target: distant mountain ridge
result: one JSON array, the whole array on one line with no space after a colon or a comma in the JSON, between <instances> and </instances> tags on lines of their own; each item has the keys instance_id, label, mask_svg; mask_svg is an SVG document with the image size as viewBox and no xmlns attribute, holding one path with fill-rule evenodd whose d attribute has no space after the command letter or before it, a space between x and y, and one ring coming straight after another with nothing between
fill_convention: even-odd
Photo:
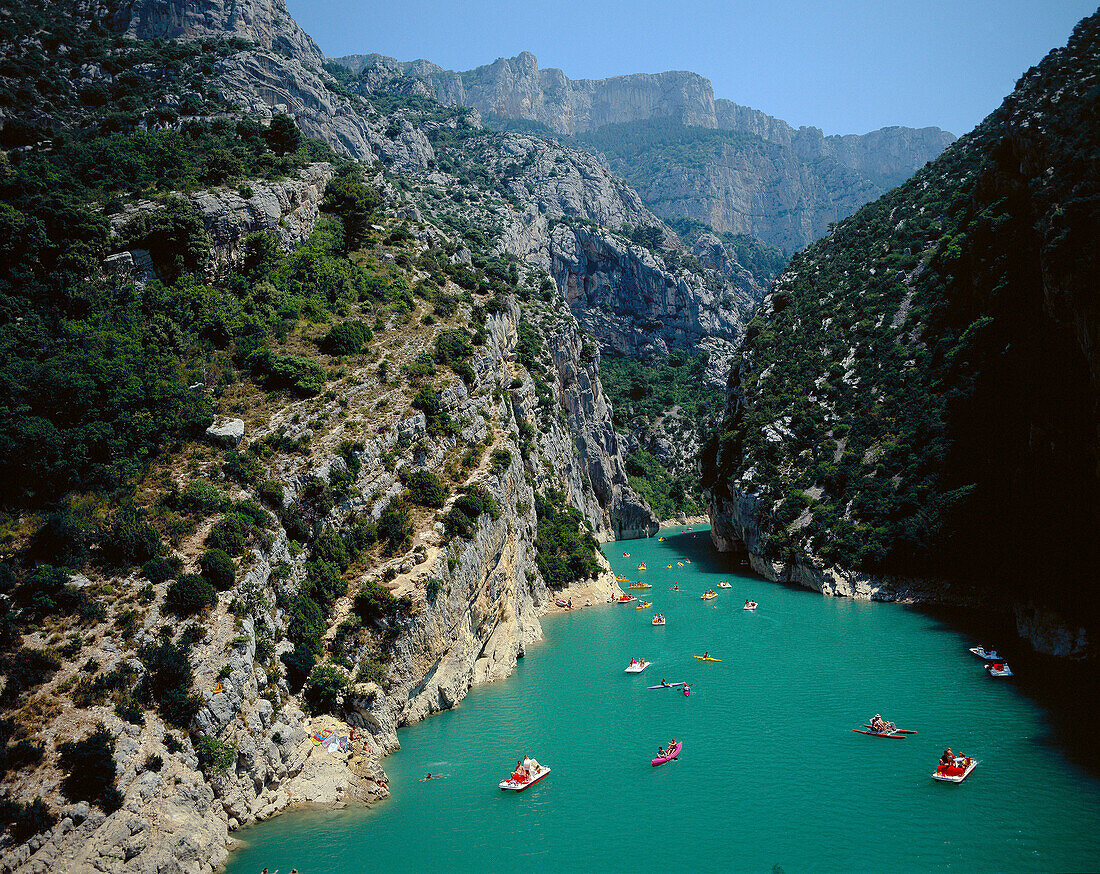
<instances>
[{"instance_id":1,"label":"distant mountain ridge","mask_svg":"<svg viewBox=\"0 0 1100 874\"><path fill-rule=\"evenodd\" d=\"M750 233L790 253L824 234L829 223L843 218L911 175L955 140L955 136L936 127L917 129L895 126L860 135L825 135L818 127L794 127L757 110L714 96L711 81L694 72L680 71L573 80L556 68L540 69L533 53L526 52L465 72L451 71L425 60L402 62L378 54L350 55L334 60L376 87L401 76L424 80L440 103L470 105L490 118L527 122L558 135L590 143L599 131L644 132L645 147L616 150L620 159L598 146L616 171L626 175L652 209L664 218L685 217L705 222L719 232ZM682 125L705 141L696 161L669 160L652 135L671 124ZM707 137L708 132L743 134L730 149L724 138ZM646 158L646 174L628 172L639 166L638 158Z\"/></svg>"}]
</instances>

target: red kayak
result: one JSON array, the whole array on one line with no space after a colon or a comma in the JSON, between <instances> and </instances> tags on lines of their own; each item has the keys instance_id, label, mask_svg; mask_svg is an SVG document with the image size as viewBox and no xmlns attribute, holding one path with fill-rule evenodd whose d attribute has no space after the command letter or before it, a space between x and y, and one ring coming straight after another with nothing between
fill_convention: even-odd
<instances>
[{"instance_id":1,"label":"red kayak","mask_svg":"<svg viewBox=\"0 0 1100 874\"><path fill-rule=\"evenodd\" d=\"M677 758L682 748L682 742L677 742L669 751L662 756L655 757L652 761L652 766L657 766Z\"/></svg>"}]
</instances>

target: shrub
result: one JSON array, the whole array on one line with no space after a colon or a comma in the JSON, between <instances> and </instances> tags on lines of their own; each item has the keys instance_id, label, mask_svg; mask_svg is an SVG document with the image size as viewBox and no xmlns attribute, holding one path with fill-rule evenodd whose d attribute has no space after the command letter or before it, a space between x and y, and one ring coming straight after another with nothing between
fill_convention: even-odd
<instances>
[{"instance_id":1,"label":"shrub","mask_svg":"<svg viewBox=\"0 0 1100 874\"><path fill-rule=\"evenodd\" d=\"M147 771L158 772L163 768L163 758L157 754L149 754L143 764L143 770Z\"/></svg>"},{"instance_id":2,"label":"shrub","mask_svg":"<svg viewBox=\"0 0 1100 874\"><path fill-rule=\"evenodd\" d=\"M354 599L353 608L356 614L364 621L378 621L393 615L396 609L396 600L390 592L375 579L366 579Z\"/></svg>"},{"instance_id":3,"label":"shrub","mask_svg":"<svg viewBox=\"0 0 1100 874\"><path fill-rule=\"evenodd\" d=\"M170 579L176 578L183 567L183 560L177 556L155 556L142 566L142 576L154 584L160 584Z\"/></svg>"},{"instance_id":4,"label":"shrub","mask_svg":"<svg viewBox=\"0 0 1100 874\"><path fill-rule=\"evenodd\" d=\"M213 737L203 736L195 742L194 746L200 769L206 777L217 776L223 776L228 773L230 767L235 765L237 756L237 748L235 744L230 744Z\"/></svg>"},{"instance_id":5,"label":"shrub","mask_svg":"<svg viewBox=\"0 0 1100 874\"><path fill-rule=\"evenodd\" d=\"M186 631L177 645L165 634L155 643L147 644L139 650L139 657L147 672L144 684L144 694L157 703L161 715L170 724L179 728L187 728L202 702L198 696L189 693L193 674L188 656L189 638Z\"/></svg>"},{"instance_id":6,"label":"shrub","mask_svg":"<svg viewBox=\"0 0 1100 874\"><path fill-rule=\"evenodd\" d=\"M101 722L92 734L82 740L62 743L59 747L59 767L67 774L62 782L62 789L69 799L75 801L81 800L99 804L108 814L121 807L121 797L115 785L116 767L113 756L114 742L110 733Z\"/></svg>"},{"instance_id":7,"label":"shrub","mask_svg":"<svg viewBox=\"0 0 1100 874\"><path fill-rule=\"evenodd\" d=\"M498 448L493 450L491 457L491 469L494 474L500 475L510 466L512 459L512 454L507 448Z\"/></svg>"},{"instance_id":8,"label":"shrub","mask_svg":"<svg viewBox=\"0 0 1100 874\"><path fill-rule=\"evenodd\" d=\"M32 803L24 803L5 798L0 799L0 823L6 824L16 844L24 842L33 836L51 828L57 823L57 817L41 797L36 797Z\"/></svg>"},{"instance_id":9,"label":"shrub","mask_svg":"<svg viewBox=\"0 0 1100 874\"><path fill-rule=\"evenodd\" d=\"M218 549L230 555L239 555L243 553L246 545L246 538L252 526L248 520L239 513L230 513L213 525L205 540L205 545L212 549Z\"/></svg>"},{"instance_id":10,"label":"shrub","mask_svg":"<svg viewBox=\"0 0 1100 874\"><path fill-rule=\"evenodd\" d=\"M288 638L294 643L308 648L319 655L321 651L321 644L326 628L324 617L321 609L313 599L307 595L302 594L295 599L288 612Z\"/></svg>"},{"instance_id":11,"label":"shrub","mask_svg":"<svg viewBox=\"0 0 1100 874\"><path fill-rule=\"evenodd\" d=\"M60 667L60 661L49 651L22 647L14 653L0 658L0 669L6 675L7 681L3 691L0 695L0 703L11 705L23 694L48 681Z\"/></svg>"},{"instance_id":12,"label":"shrub","mask_svg":"<svg viewBox=\"0 0 1100 874\"><path fill-rule=\"evenodd\" d=\"M426 469L408 471L404 468L401 472L402 479L408 491L408 498L416 505L438 509L444 505L448 492L441 479L433 472Z\"/></svg>"},{"instance_id":13,"label":"shrub","mask_svg":"<svg viewBox=\"0 0 1100 874\"><path fill-rule=\"evenodd\" d=\"M194 574L184 574L169 584L165 600L165 611L181 616L188 616L196 614L208 607L214 605L217 599L214 589L208 581L201 576Z\"/></svg>"},{"instance_id":14,"label":"shrub","mask_svg":"<svg viewBox=\"0 0 1100 874\"><path fill-rule=\"evenodd\" d=\"M434 601L443 588L443 584L442 581L434 577L430 577L426 583L426 597L428 601Z\"/></svg>"},{"instance_id":15,"label":"shrub","mask_svg":"<svg viewBox=\"0 0 1100 874\"><path fill-rule=\"evenodd\" d=\"M398 496L391 499L381 514L377 526L379 537L385 541L382 555L392 555L397 553L411 540L413 529L410 518L410 511L402 498Z\"/></svg>"},{"instance_id":16,"label":"shrub","mask_svg":"<svg viewBox=\"0 0 1100 874\"><path fill-rule=\"evenodd\" d=\"M209 549L201 556L199 563L203 578L216 590L223 591L232 587L235 582L236 566L231 557L224 551L220 549Z\"/></svg>"},{"instance_id":17,"label":"shrub","mask_svg":"<svg viewBox=\"0 0 1100 874\"><path fill-rule=\"evenodd\" d=\"M313 652L307 647L297 644L293 650L282 655L281 659L286 667L286 674L288 685L293 692L298 694L316 663L316 658Z\"/></svg>"},{"instance_id":18,"label":"shrub","mask_svg":"<svg viewBox=\"0 0 1100 874\"><path fill-rule=\"evenodd\" d=\"M191 481L177 499L178 506L181 511L194 516L205 517L227 509L229 502L228 496L210 481L197 479Z\"/></svg>"},{"instance_id":19,"label":"shrub","mask_svg":"<svg viewBox=\"0 0 1100 874\"><path fill-rule=\"evenodd\" d=\"M111 520L109 535L103 546L104 555L109 561L120 566L127 566L144 563L154 556L160 549L160 539L155 529L146 521L144 513L128 502L117 510Z\"/></svg>"},{"instance_id":20,"label":"shrub","mask_svg":"<svg viewBox=\"0 0 1100 874\"><path fill-rule=\"evenodd\" d=\"M322 560L314 560L307 565L305 586L308 594L320 607L323 613L327 614L337 600L347 593L347 582L342 578L339 566L333 563Z\"/></svg>"},{"instance_id":21,"label":"shrub","mask_svg":"<svg viewBox=\"0 0 1100 874\"><path fill-rule=\"evenodd\" d=\"M283 509L283 488L280 484L273 480L266 480L260 485L259 492L260 498L263 503L271 507L277 511Z\"/></svg>"},{"instance_id":22,"label":"shrub","mask_svg":"<svg viewBox=\"0 0 1100 874\"><path fill-rule=\"evenodd\" d=\"M342 670L333 664L318 664L311 671L303 693L304 700L311 713L315 715L334 711L337 705L337 698L345 693L348 686L348 678Z\"/></svg>"},{"instance_id":23,"label":"shrub","mask_svg":"<svg viewBox=\"0 0 1100 874\"><path fill-rule=\"evenodd\" d=\"M321 350L327 354L335 356L358 354L373 336L370 326L365 322L356 320L339 323L332 327L320 343Z\"/></svg>"}]
</instances>

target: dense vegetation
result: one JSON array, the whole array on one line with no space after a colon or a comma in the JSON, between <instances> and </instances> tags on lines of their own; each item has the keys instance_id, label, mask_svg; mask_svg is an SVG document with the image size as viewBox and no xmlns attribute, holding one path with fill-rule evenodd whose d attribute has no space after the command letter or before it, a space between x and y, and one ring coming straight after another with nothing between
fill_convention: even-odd
<instances>
[{"instance_id":1,"label":"dense vegetation","mask_svg":"<svg viewBox=\"0 0 1100 874\"><path fill-rule=\"evenodd\" d=\"M716 420L721 416L724 400L721 392L707 385L704 376L707 361L705 353L690 355L677 351L663 360L644 362L622 356L606 355L601 358L600 370L601 382L612 406L614 427L625 437L635 437L642 444L628 454L626 461L629 482L661 519L669 519L679 514L693 515L702 512L703 507L696 454ZM672 446L673 458L660 461L647 448L657 439L667 440Z\"/></svg>"},{"instance_id":2,"label":"dense vegetation","mask_svg":"<svg viewBox=\"0 0 1100 874\"><path fill-rule=\"evenodd\" d=\"M1080 81L1100 58L1100 16L1081 22L1068 46L1028 72L999 110L909 182L865 208L793 259L766 306L750 326L738 369L740 405L708 453L707 483L720 495L733 486L761 494L768 552L778 558L806 549L840 565L890 572L929 572L993 578L999 591L1030 597L1037 579L1044 580L1044 597L1071 609L1094 611L1087 571L1098 560L1097 403L1095 336L1096 235L1100 221L1097 167L1100 91Z\"/></svg>"},{"instance_id":3,"label":"dense vegetation","mask_svg":"<svg viewBox=\"0 0 1100 874\"><path fill-rule=\"evenodd\" d=\"M598 576L601 568L595 554L599 547L579 511L570 506L564 494L554 489L548 489L545 495L535 494L538 529L535 545L536 549L536 564L548 586L560 588L573 582Z\"/></svg>"}]
</instances>

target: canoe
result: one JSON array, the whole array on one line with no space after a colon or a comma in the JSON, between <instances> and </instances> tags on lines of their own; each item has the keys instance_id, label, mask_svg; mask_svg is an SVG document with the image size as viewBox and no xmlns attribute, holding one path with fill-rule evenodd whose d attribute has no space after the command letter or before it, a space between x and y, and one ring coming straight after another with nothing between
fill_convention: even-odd
<instances>
[{"instance_id":1,"label":"canoe","mask_svg":"<svg viewBox=\"0 0 1100 874\"><path fill-rule=\"evenodd\" d=\"M715 658L714 657L698 655L693 655L696 659L719 662L723 660Z\"/></svg>"},{"instance_id":2,"label":"canoe","mask_svg":"<svg viewBox=\"0 0 1100 874\"><path fill-rule=\"evenodd\" d=\"M908 735L900 733L889 733L877 732L869 730L859 729L851 729L855 732L879 737L903 739Z\"/></svg>"},{"instance_id":3,"label":"canoe","mask_svg":"<svg viewBox=\"0 0 1100 874\"><path fill-rule=\"evenodd\" d=\"M915 730L895 729L895 733L906 734L914 734L919 733ZM872 727L868 724L863 724L864 728L870 729Z\"/></svg>"},{"instance_id":4,"label":"canoe","mask_svg":"<svg viewBox=\"0 0 1100 874\"><path fill-rule=\"evenodd\" d=\"M542 779L551 772L551 768L544 766L540 766L539 770L533 778L520 782L511 777L507 780L503 781L499 784L500 789L507 790L522 791Z\"/></svg>"},{"instance_id":5,"label":"canoe","mask_svg":"<svg viewBox=\"0 0 1100 874\"><path fill-rule=\"evenodd\" d=\"M676 683L659 684L647 687L648 689L652 689L673 688L687 686L686 682L674 682Z\"/></svg>"},{"instance_id":6,"label":"canoe","mask_svg":"<svg viewBox=\"0 0 1100 874\"><path fill-rule=\"evenodd\" d=\"M964 756L964 766L954 766L946 767L942 765L938 766L935 772L930 775L933 779L944 782L956 783L961 783L971 772L976 766L978 761Z\"/></svg>"},{"instance_id":7,"label":"canoe","mask_svg":"<svg viewBox=\"0 0 1100 874\"><path fill-rule=\"evenodd\" d=\"M652 761L652 766L657 766L677 758L682 748L682 742L677 742L671 750L664 756L655 757Z\"/></svg>"},{"instance_id":8,"label":"canoe","mask_svg":"<svg viewBox=\"0 0 1100 874\"><path fill-rule=\"evenodd\" d=\"M633 665L630 665L623 671L629 673L640 673L646 669L651 663L644 661Z\"/></svg>"}]
</instances>

